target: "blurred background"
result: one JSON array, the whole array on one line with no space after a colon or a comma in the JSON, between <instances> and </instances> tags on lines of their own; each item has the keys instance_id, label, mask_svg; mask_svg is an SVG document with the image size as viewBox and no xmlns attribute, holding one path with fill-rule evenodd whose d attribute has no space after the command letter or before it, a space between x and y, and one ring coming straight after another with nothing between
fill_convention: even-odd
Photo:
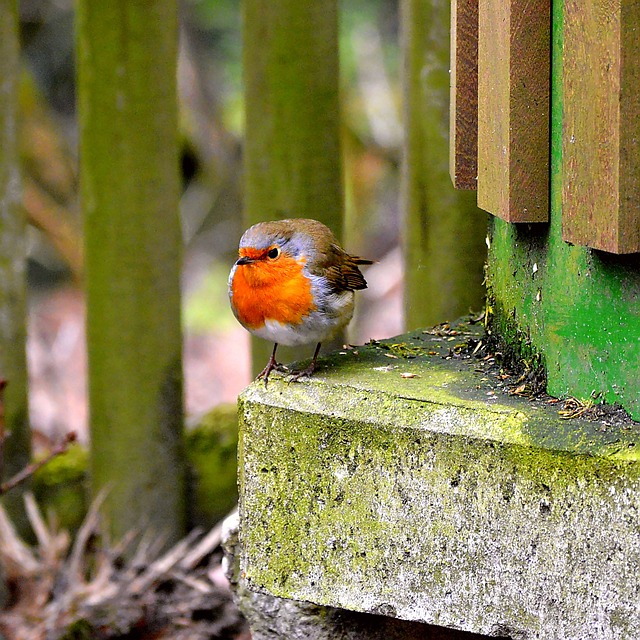
<instances>
[{"instance_id":1,"label":"blurred background","mask_svg":"<svg viewBox=\"0 0 640 640\"><path fill-rule=\"evenodd\" d=\"M20 90L20 148L25 206L30 221L28 358L30 381L29 407L36 445L47 446L68 430L75 430L83 441L87 440L86 355L84 338L83 257L78 200L78 169L74 79L73 0L21 0L20 9L23 67ZM242 231L242 166L241 145L243 121L240 0L184 0L181 5L179 79L183 187L181 209L184 244L183 303L185 398L187 414L199 415L220 402L234 402L239 391L250 381L249 337L232 316L227 299L227 279ZM398 1L394 0L347 0L341 6L341 87L346 215L345 247L378 261L365 272L370 287L359 296L356 316L350 327L349 340L355 343L391 336L403 331L402 262L399 246L399 178L402 135ZM366 226L355 234L348 220L366 220Z\"/></svg>"}]
</instances>

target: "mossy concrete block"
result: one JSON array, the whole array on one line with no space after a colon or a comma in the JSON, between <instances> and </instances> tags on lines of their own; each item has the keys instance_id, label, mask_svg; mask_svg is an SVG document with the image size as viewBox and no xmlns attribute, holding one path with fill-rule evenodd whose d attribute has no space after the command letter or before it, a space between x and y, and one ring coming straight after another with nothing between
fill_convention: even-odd
<instances>
[{"instance_id":1,"label":"mossy concrete block","mask_svg":"<svg viewBox=\"0 0 640 640\"><path fill-rule=\"evenodd\" d=\"M240 456L241 570L246 587L272 595L357 611L384 614L493 636L574 640L640 637L640 434L636 425L618 427L582 419L562 420L554 406L496 392L473 357L455 357L454 344L478 339L478 328L461 324L456 334L441 336L420 332L330 356L310 381L290 384L274 376L267 386L257 381L240 396Z\"/></svg>"}]
</instances>

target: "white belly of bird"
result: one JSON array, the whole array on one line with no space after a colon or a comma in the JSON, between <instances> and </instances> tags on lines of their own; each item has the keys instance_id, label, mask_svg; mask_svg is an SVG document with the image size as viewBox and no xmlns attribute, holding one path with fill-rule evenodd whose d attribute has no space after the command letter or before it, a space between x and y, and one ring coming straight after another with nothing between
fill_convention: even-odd
<instances>
[{"instance_id":1,"label":"white belly of bird","mask_svg":"<svg viewBox=\"0 0 640 640\"><path fill-rule=\"evenodd\" d=\"M296 346L327 341L341 329L347 325L353 316L354 302L354 295L352 291L346 291L339 294L332 294L330 307L331 313L317 310L304 317L299 325L284 324L272 319L266 319L263 327L250 329L254 335L269 341L288 346Z\"/></svg>"}]
</instances>

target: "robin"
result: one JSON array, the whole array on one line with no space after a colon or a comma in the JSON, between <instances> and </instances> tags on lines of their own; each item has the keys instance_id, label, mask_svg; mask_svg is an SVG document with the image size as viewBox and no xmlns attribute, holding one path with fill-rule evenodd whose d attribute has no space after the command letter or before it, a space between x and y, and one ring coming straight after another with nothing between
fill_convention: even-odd
<instances>
[{"instance_id":1,"label":"robin","mask_svg":"<svg viewBox=\"0 0 640 640\"><path fill-rule=\"evenodd\" d=\"M238 321L253 335L274 342L273 353L257 379L264 378L266 384L271 370L287 370L275 361L278 344L293 346L317 343L310 366L291 375L292 381L313 374L321 344L345 327L353 316L355 290L365 289L367 284L357 265L372 265L372 261L348 254L340 246L329 228L314 219L287 219L257 223L247 230L240 239L238 259L231 270L229 278L229 294L231 307Z\"/></svg>"}]
</instances>

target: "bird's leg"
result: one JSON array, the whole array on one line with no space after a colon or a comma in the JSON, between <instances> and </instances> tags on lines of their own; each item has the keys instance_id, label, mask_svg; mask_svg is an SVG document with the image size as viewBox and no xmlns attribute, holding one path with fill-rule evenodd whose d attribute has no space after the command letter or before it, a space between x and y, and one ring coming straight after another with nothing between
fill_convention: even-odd
<instances>
[{"instance_id":1,"label":"bird's leg","mask_svg":"<svg viewBox=\"0 0 640 640\"><path fill-rule=\"evenodd\" d=\"M310 377L315 370L317 358L321 347L321 343L318 343L315 350L312 360L308 367L304 369L294 372L288 377L288 382L296 381L304 377Z\"/></svg>"},{"instance_id":2,"label":"bird's leg","mask_svg":"<svg viewBox=\"0 0 640 640\"><path fill-rule=\"evenodd\" d=\"M272 353L266 365L263 370L259 373L256 379L264 378L265 388L266 388L268 380L269 375L271 371L276 370L284 373L289 370L283 365L279 364L276 360L276 354L278 343L275 343Z\"/></svg>"}]
</instances>

